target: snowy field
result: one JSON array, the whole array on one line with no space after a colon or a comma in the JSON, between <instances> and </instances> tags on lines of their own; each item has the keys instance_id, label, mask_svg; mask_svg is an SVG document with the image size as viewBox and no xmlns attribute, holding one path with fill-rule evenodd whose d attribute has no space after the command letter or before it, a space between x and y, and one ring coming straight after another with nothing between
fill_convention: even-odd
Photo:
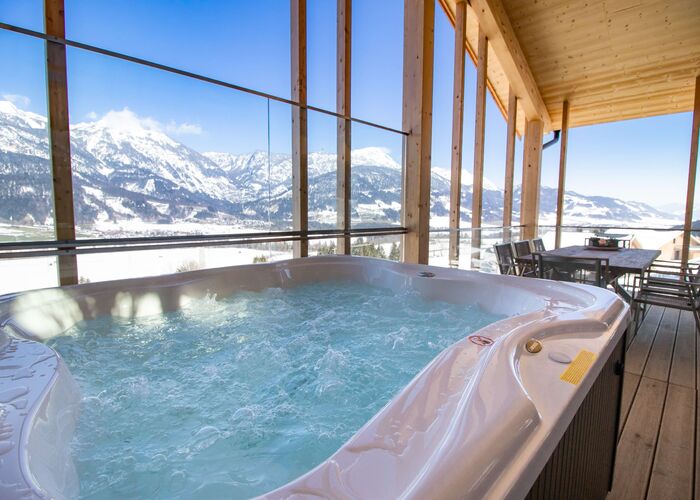
<instances>
[{"instance_id":1,"label":"snowy field","mask_svg":"<svg viewBox=\"0 0 700 500\"><path fill-rule=\"evenodd\" d=\"M80 282L94 282L168 274L191 270L250 264L263 258L268 261L274 261L292 258L291 245L267 244L254 247L243 246L184 248L118 252L107 254L87 254L78 256ZM0 259L0 294L54 286L58 286L56 257L41 257L28 259ZM499 272L492 246L503 241L503 234L501 228L483 230L480 257L473 263L483 272ZM47 228L0 225L0 237L5 241L53 240L53 232ZM439 266L448 267L449 238L446 233L431 233L429 252L429 264ZM124 227L102 227L107 232L106 237L122 237L139 233L151 235L162 234L162 226L141 224L137 227L130 227L127 234ZM194 233L219 234L226 232L242 232L246 230L215 225L208 227L198 223L195 227L178 227L178 234ZM469 238L469 231L465 231L460 246L460 269L472 269L471 242ZM586 238L594 235L593 231L564 231L562 235L562 246L583 245ZM542 229L540 234L547 249L554 248L554 229ZM388 257L393 241L399 242L401 237L383 238L381 246ZM328 244L334 240L319 240L310 242L310 254L315 255L322 243ZM656 240L663 243L665 234L661 231L642 231L657 236ZM81 232L79 238L100 237L96 232ZM513 240L518 239L519 229L513 229ZM652 241L648 236L645 241Z\"/></svg>"}]
</instances>

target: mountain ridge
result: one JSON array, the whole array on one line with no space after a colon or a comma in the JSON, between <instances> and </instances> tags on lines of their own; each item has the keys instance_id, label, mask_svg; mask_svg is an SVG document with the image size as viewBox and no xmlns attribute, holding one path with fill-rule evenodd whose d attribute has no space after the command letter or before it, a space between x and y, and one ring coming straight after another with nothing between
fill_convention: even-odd
<instances>
[{"instance_id":1,"label":"mountain ridge","mask_svg":"<svg viewBox=\"0 0 700 500\"><path fill-rule=\"evenodd\" d=\"M197 151L169 136L157 122L142 118L126 108L120 111L111 111L98 120L76 124L71 127L71 140L76 224L83 229L103 233L113 231L138 232L139 224L174 232L177 225L194 224L243 228L287 228L291 226L291 155L259 151L243 154ZM50 225L52 188L45 117L21 110L7 101L0 101L0 212L0 222ZM402 168L383 147L369 147L352 151L352 224L373 225L398 224L400 215ZM597 224L625 221L631 224L676 221L668 214L642 203L597 196L586 196L567 190L565 197L566 223L587 222ZM336 157L334 153L312 152L309 156L309 219L311 228L333 227L336 223ZM446 228L449 217L449 171L435 166L431 173L431 225ZM484 180L483 223L498 225L502 219L503 193L490 181ZM541 193L541 212L543 220L553 219L556 205L556 189L543 187ZM462 221L468 223L471 216L471 173L463 170ZM519 207L519 186L514 192L514 207Z\"/></svg>"}]
</instances>

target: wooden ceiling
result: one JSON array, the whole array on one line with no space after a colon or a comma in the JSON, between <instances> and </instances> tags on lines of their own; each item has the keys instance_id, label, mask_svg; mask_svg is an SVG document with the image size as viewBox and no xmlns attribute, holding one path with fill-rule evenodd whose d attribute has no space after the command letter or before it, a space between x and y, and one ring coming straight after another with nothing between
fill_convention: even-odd
<instances>
[{"instance_id":1,"label":"wooden ceiling","mask_svg":"<svg viewBox=\"0 0 700 500\"><path fill-rule=\"evenodd\" d=\"M562 101L567 98L570 103L570 127L688 111L693 109L694 77L700 74L700 0L472 0L468 13L472 18L468 25L468 49L473 53L478 27L476 20L484 17L484 11L503 12L508 18L499 25L512 30L546 108L550 123L548 129L561 128ZM503 52L492 54L490 49L489 74L490 87L500 106L508 102L508 85L513 73L508 66L508 55ZM454 0L440 0L451 20L454 12ZM522 121L517 128L522 131Z\"/></svg>"}]
</instances>

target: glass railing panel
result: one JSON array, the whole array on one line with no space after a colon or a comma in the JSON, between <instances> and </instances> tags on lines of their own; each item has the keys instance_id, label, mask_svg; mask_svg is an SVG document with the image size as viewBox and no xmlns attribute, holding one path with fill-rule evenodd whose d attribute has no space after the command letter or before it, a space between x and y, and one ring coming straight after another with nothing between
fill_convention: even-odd
<instances>
[{"instance_id":1,"label":"glass railing panel","mask_svg":"<svg viewBox=\"0 0 700 500\"><path fill-rule=\"evenodd\" d=\"M276 261L292 258L292 244L287 241L277 243L260 243L241 245L147 250L78 255L78 264L81 283L107 281L121 279L163 275L197 270Z\"/></svg>"},{"instance_id":2,"label":"glass railing panel","mask_svg":"<svg viewBox=\"0 0 700 500\"><path fill-rule=\"evenodd\" d=\"M0 295L28 290L58 286L57 260L56 257L32 257L34 258L0 259L0 291Z\"/></svg>"},{"instance_id":3,"label":"glass railing panel","mask_svg":"<svg viewBox=\"0 0 700 500\"><path fill-rule=\"evenodd\" d=\"M309 255L312 256L333 255L337 254L338 243L336 238L330 238L328 239L315 239L309 241Z\"/></svg>"},{"instance_id":4,"label":"glass railing panel","mask_svg":"<svg viewBox=\"0 0 700 500\"><path fill-rule=\"evenodd\" d=\"M351 239L352 255L385 259L396 261L400 261L401 247L401 235L387 235L385 236L364 236Z\"/></svg>"}]
</instances>

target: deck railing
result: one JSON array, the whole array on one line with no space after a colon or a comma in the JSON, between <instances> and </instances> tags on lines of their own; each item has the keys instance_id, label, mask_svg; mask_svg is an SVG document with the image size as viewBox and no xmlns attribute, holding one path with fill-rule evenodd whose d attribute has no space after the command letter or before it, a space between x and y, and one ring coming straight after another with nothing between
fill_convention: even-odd
<instances>
[{"instance_id":1,"label":"deck railing","mask_svg":"<svg viewBox=\"0 0 700 500\"><path fill-rule=\"evenodd\" d=\"M436 228L430 229L430 264L477 270L484 272L499 273L493 246L498 243L520 240L520 226L486 226L479 229L465 228L459 229L460 250L458 263L449 261L449 229ZM662 253L661 258L680 261L683 231L680 227L661 227L626 225L602 225L571 225L559 226L561 234L561 246L583 245L587 237L604 235L630 239L633 248L659 249ZM538 230L538 237L542 238L547 249L555 249L555 236L557 225L539 225ZM481 244L478 249L472 247L472 236L476 230L481 233ZM693 246L691 241L690 260L700 259L700 247ZM692 232L693 236L700 236L700 230Z\"/></svg>"}]
</instances>

